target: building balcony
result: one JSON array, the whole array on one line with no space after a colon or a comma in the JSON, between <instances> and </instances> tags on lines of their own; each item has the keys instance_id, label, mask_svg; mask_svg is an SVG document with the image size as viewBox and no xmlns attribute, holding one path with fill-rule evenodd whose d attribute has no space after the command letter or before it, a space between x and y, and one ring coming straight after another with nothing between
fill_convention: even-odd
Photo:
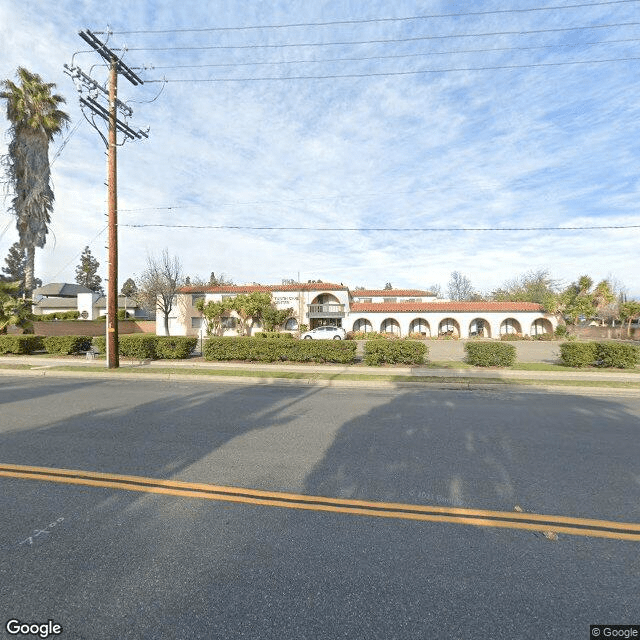
<instances>
[{"instance_id":1,"label":"building balcony","mask_svg":"<svg viewBox=\"0 0 640 640\"><path fill-rule=\"evenodd\" d=\"M331 304L308 304L308 319L329 318L345 318L345 305L341 304L329 303Z\"/></svg>"}]
</instances>

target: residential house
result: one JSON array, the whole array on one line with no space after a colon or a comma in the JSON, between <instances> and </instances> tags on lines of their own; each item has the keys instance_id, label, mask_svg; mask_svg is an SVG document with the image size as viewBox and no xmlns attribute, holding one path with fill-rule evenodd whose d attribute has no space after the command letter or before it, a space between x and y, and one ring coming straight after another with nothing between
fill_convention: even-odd
<instances>
[{"instance_id":1,"label":"residential house","mask_svg":"<svg viewBox=\"0 0 640 640\"><path fill-rule=\"evenodd\" d=\"M325 325L340 326L350 331L393 333L401 337L411 335L426 337L449 335L462 338L475 337L497 338L506 333L533 335L553 332L557 324L556 316L545 312L539 304L524 302L457 302L437 300L433 294L427 291L410 289L358 290L350 291L345 285L315 281L304 283L273 285L190 286L179 289L173 311L169 319L169 331L171 335L206 335L204 320L196 305L197 300L220 301L226 298L257 291L270 293L277 309L293 308L293 312L282 328L288 331L298 331L304 325L310 328ZM237 335L237 315L230 311L223 320L222 328L224 335ZM164 335L164 319L157 316L156 333ZM261 329L256 321L250 327L250 332Z\"/></svg>"}]
</instances>

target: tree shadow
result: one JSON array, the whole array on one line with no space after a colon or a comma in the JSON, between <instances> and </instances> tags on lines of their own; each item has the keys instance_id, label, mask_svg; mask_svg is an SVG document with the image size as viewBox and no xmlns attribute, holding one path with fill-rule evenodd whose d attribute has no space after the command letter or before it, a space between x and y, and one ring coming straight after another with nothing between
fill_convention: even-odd
<instances>
[{"instance_id":1,"label":"tree shadow","mask_svg":"<svg viewBox=\"0 0 640 640\"><path fill-rule=\"evenodd\" d=\"M26 619L60 618L80 638L172 638L395 637L400 638L461 637L462 630L476 629L480 637L520 637L518 623L532 611L545 620L531 637L558 637L566 622L615 613L622 620L634 597L608 576L597 576L602 602L586 612L581 597L557 599L547 585L532 595L526 579L509 590L494 590L516 566L528 578L541 576L540 585L553 578L557 590L593 584L571 561L592 557L593 548L576 544L572 554L558 544L540 553L536 538L500 532L500 540L509 542L496 553L492 538L476 527L422 526L411 522L233 504L74 486L75 511L60 529L59 543L32 554L25 547L11 552L13 590L26 595L7 598ZM261 435L300 422L298 430L278 432L285 461L288 437L297 448L317 446L316 431L330 433L324 452L302 478L306 494L374 500L511 510L517 504L529 511L574 515L639 520L638 482L629 490L629 472L637 472L638 415L626 401L533 393L466 392L419 389L340 391L323 388L146 383L138 380L133 391L125 391L126 383L91 386L106 397L92 407L79 402L69 418L46 421L1 437L0 444L11 461L231 484L236 464L254 464L261 479L271 471L262 462ZM40 484L19 480L24 505L68 494L69 488L57 485L43 492ZM26 591L40 583L38 575L56 575L55 590L39 589L37 600ZM613 440L628 437L631 445L622 457ZM594 514L593 493L610 509ZM492 625L488 611L503 617L503 629ZM86 600L93 602L90 622L82 617ZM614 572L621 570L623 560L608 558ZM241 462L242 449L254 449L254 456ZM223 451L230 457L227 466L215 453ZM592 547L606 554L608 547L600 541ZM557 576L554 572L558 562L567 570ZM268 488L277 489L278 474ZM603 459L616 462L603 469Z\"/></svg>"},{"instance_id":2,"label":"tree shadow","mask_svg":"<svg viewBox=\"0 0 640 640\"><path fill-rule=\"evenodd\" d=\"M311 494L335 497L504 510L511 511L517 505L526 510L542 513L618 519L630 518L640 522L640 501L637 485L631 490L634 472L638 472L637 458L640 424L638 417L622 398L614 400L580 395L534 392L452 391L407 390L391 396L388 403L344 424L323 460L307 478L306 491Z\"/></svg>"}]
</instances>

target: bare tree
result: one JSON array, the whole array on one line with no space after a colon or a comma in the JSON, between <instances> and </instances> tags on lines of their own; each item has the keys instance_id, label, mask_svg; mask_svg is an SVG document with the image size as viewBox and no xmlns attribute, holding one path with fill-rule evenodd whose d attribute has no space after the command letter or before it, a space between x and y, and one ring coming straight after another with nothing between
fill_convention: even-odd
<instances>
[{"instance_id":1,"label":"bare tree","mask_svg":"<svg viewBox=\"0 0 640 640\"><path fill-rule=\"evenodd\" d=\"M139 280L138 290L135 295L135 299L143 306L150 309L155 308L164 316L165 335L169 335L169 316L174 306L177 290L183 283L183 277L182 266L179 258L170 256L166 247L159 258L152 256L147 256L147 266Z\"/></svg>"},{"instance_id":2,"label":"bare tree","mask_svg":"<svg viewBox=\"0 0 640 640\"><path fill-rule=\"evenodd\" d=\"M455 271L451 273L451 278L448 284L448 294L450 299L454 301L465 301L472 300L475 294L470 279L459 272Z\"/></svg>"}]
</instances>

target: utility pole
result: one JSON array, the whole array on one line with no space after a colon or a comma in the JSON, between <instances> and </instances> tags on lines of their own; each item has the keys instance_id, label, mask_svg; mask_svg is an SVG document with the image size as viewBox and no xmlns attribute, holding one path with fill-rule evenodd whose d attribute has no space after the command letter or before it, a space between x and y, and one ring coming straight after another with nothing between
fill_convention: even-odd
<instances>
[{"instance_id":1,"label":"utility pole","mask_svg":"<svg viewBox=\"0 0 640 640\"><path fill-rule=\"evenodd\" d=\"M108 272L107 295L107 327L106 336L108 368L119 368L118 312L118 255L117 216L117 137L119 131L124 137L124 142L130 139L148 138L148 131L135 131L118 118L118 110L126 117L132 115L132 110L117 99L117 83L118 75L122 75L134 86L143 84L142 80L109 48L87 29L79 32L79 36L88 44L107 62L109 69L108 90L83 72L79 67L64 65L67 74L73 78L80 95L81 108L85 108L91 112L92 117L90 122L101 136L107 148L108 230ZM93 120L96 115L108 122L108 137L104 136ZM108 99L108 109L97 101L101 94Z\"/></svg>"},{"instance_id":2,"label":"utility pole","mask_svg":"<svg viewBox=\"0 0 640 640\"><path fill-rule=\"evenodd\" d=\"M108 155L108 259L107 333L108 355L108 368L119 368L118 303L118 290L117 286L118 280L117 214L117 137L116 133L117 119L117 74L116 61L113 57L110 62L109 77L109 120Z\"/></svg>"}]
</instances>

